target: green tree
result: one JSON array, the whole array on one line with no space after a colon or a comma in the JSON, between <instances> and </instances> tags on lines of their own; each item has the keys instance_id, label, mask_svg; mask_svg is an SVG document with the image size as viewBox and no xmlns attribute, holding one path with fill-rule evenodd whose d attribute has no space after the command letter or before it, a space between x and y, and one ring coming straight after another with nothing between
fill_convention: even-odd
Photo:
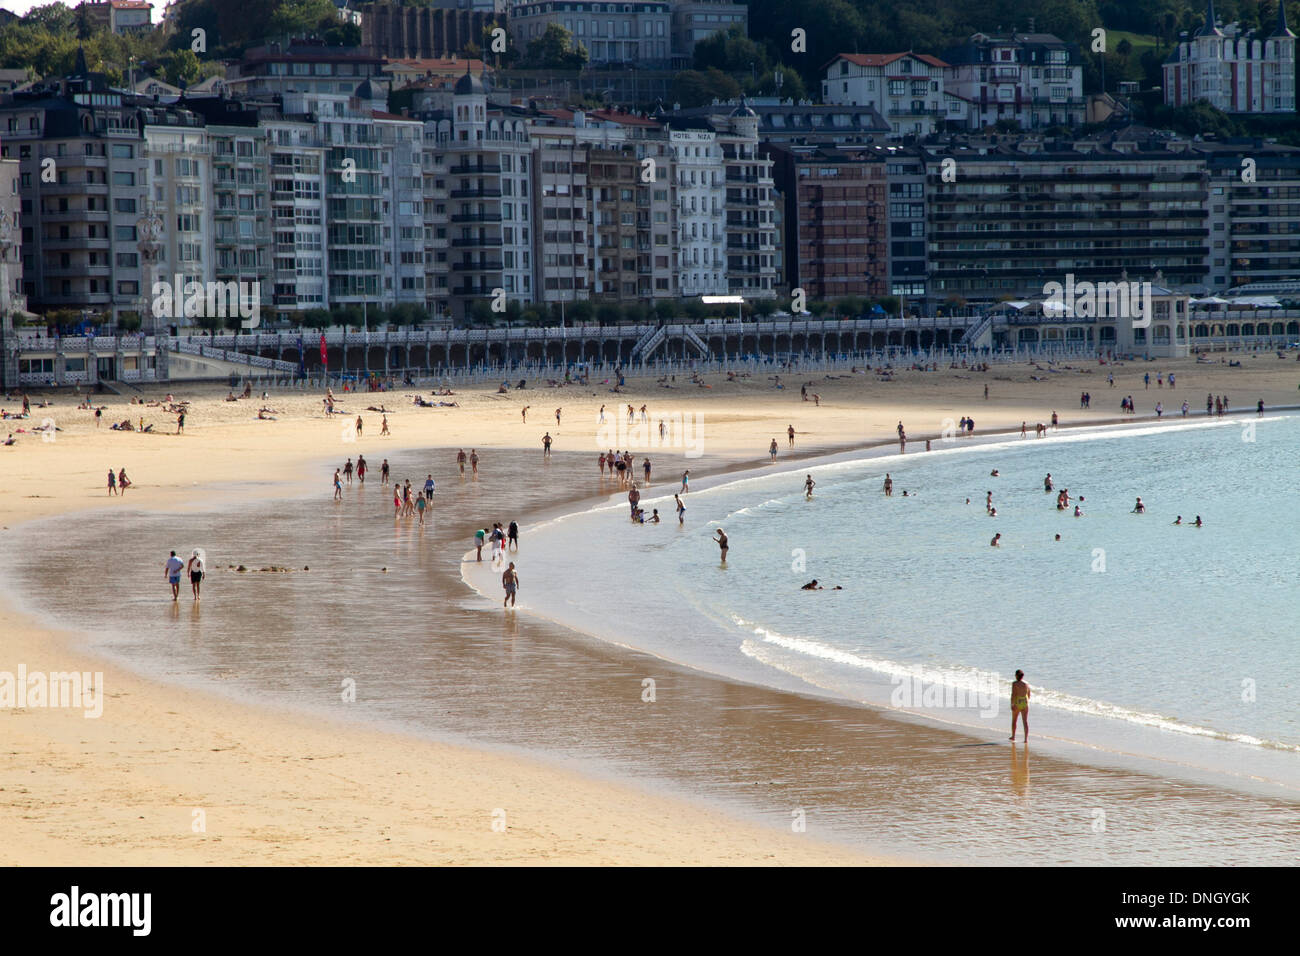
<instances>
[{"instance_id":1,"label":"green tree","mask_svg":"<svg viewBox=\"0 0 1300 956\"><path fill-rule=\"evenodd\" d=\"M201 65L199 59L190 49L166 52L159 59L159 64L162 68L162 77L168 84L183 88L195 82L200 77Z\"/></svg>"},{"instance_id":2,"label":"green tree","mask_svg":"<svg viewBox=\"0 0 1300 956\"><path fill-rule=\"evenodd\" d=\"M542 35L531 40L521 65L533 69L566 70L580 70L588 63L588 52L582 44L574 42L572 35L559 23L549 23Z\"/></svg>"},{"instance_id":3,"label":"green tree","mask_svg":"<svg viewBox=\"0 0 1300 956\"><path fill-rule=\"evenodd\" d=\"M682 71L675 76L671 88L671 99L685 108L707 105L715 99L726 100L738 98L741 94L741 87L733 78L715 68L710 68L704 72L693 70Z\"/></svg>"},{"instance_id":4,"label":"green tree","mask_svg":"<svg viewBox=\"0 0 1300 956\"><path fill-rule=\"evenodd\" d=\"M62 2L53 2L32 8L19 22L23 24L35 25L52 34L74 34L77 28L78 15Z\"/></svg>"},{"instance_id":5,"label":"green tree","mask_svg":"<svg viewBox=\"0 0 1300 956\"><path fill-rule=\"evenodd\" d=\"M142 325L142 319L138 311L132 311L120 312L117 321L117 327L120 332L129 333L138 331Z\"/></svg>"},{"instance_id":6,"label":"green tree","mask_svg":"<svg viewBox=\"0 0 1300 956\"><path fill-rule=\"evenodd\" d=\"M621 321L623 314L623 308L616 302L605 301L600 303L597 307L596 312L597 318L600 323L605 325L616 324Z\"/></svg>"},{"instance_id":7,"label":"green tree","mask_svg":"<svg viewBox=\"0 0 1300 956\"><path fill-rule=\"evenodd\" d=\"M772 298L758 298L750 304L753 312L757 317L764 318L769 316L776 310L777 304L776 300Z\"/></svg>"},{"instance_id":8,"label":"green tree","mask_svg":"<svg viewBox=\"0 0 1300 956\"><path fill-rule=\"evenodd\" d=\"M677 305L672 301L662 299L655 303L654 310L655 316L658 321L662 323L670 322L675 318L677 310Z\"/></svg>"},{"instance_id":9,"label":"green tree","mask_svg":"<svg viewBox=\"0 0 1300 956\"><path fill-rule=\"evenodd\" d=\"M307 328L321 330L328 328L333 324L333 317L328 309L318 308L304 311L299 314L299 324Z\"/></svg>"},{"instance_id":10,"label":"green tree","mask_svg":"<svg viewBox=\"0 0 1300 956\"><path fill-rule=\"evenodd\" d=\"M720 31L696 43L694 50L694 68L703 71L713 68L729 73L763 73L767 71L769 63L767 52L762 46L746 36L742 27L734 25L724 32Z\"/></svg>"},{"instance_id":11,"label":"green tree","mask_svg":"<svg viewBox=\"0 0 1300 956\"><path fill-rule=\"evenodd\" d=\"M590 322L593 318L595 314L595 307L591 301L587 300L580 300L572 304L568 309L567 314L570 319L575 322Z\"/></svg>"},{"instance_id":12,"label":"green tree","mask_svg":"<svg viewBox=\"0 0 1300 956\"><path fill-rule=\"evenodd\" d=\"M485 326L491 324L495 318L495 314L492 310L488 301L484 299L476 299L471 306L469 317L469 324L473 326Z\"/></svg>"}]
</instances>

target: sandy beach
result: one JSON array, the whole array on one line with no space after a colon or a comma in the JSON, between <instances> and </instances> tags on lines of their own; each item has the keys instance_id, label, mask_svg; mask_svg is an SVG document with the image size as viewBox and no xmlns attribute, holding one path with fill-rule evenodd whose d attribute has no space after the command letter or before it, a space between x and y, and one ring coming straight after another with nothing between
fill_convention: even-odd
<instances>
[{"instance_id":1,"label":"sandy beach","mask_svg":"<svg viewBox=\"0 0 1300 956\"><path fill-rule=\"evenodd\" d=\"M709 807L537 760L365 729L147 680L82 653L74 636L49 629L7 600L0 607L0 671L104 671L104 717L87 721L78 710L35 708L2 711L7 743L0 765L0 819L8 836L0 860L10 865L311 864L859 864L908 862L862 855L810 836L755 824ZM662 415L696 415L705 465L673 449L652 452L659 475L760 463L774 437L784 458L895 440L896 423L904 422L912 455L964 415L975 419L978 433L1048 422L1054 410L1065 425L1118 419L1120 396L1133 395L1141 418L1163 401L1165 418L1178 418L1184 399L1202 417L1207 393L1229 396L1235 415L1299 400L1300 365L1268 354L1244 357L1240 368L1186 361L1063 368L994 365L987 373L957 369L816 377L801 401L806 374L781 372L782 390L766 377L728 382L720 375L672 389L636 379L619 395L604 386L541 388L503 395L486 386L440 398L459 407L419 408L410 401L417 390L337 395L343 415L325 417L320 393L287 391L230 403L225 386L172 384L170 393L190 403L184 435L176 436L175 415L129 398L159 401L170 389L148 388L129 395L90 396L106 408L100 427L72 393L31 393L31 418L2 423L18 442L0 449L0 536L32 519L104 508L177 509L200 501L236 511L249 493L331 494L332 468L363 453L375 472L385 455L407 449L480 450L484 481L491 482L494 457L540 454L543 434L550 433L559 452L589 452L595 472L599 406L612 418L645 404L652 422ZM108 468L126 469L133 483L124 500L106 495ZM167 602L161 541L157 569L142 570L141 580L157 580L157 601ZM152 433L111 431L108 423L128 419L156 426ZM1178 388L1157 388L1155 375L1173 371ZM50 436L30 432L47 418L60 430ZM380 436L381 404L387 407L391 436ZM492 828L497 809L504 810L505 832ZM360 413L366 426L360 439L351 424ZM1090 410L1078 408L1083 390L1093 396ZM274 409L275 420L257 420L262 406ZM195 810L203 810L204 831L195 832ZM792 452L784 436L789 425L797 432ZM461 508L453 493L443 510ZM21 398L0 403L17 412Z\"/></svg>"}]
</instances>

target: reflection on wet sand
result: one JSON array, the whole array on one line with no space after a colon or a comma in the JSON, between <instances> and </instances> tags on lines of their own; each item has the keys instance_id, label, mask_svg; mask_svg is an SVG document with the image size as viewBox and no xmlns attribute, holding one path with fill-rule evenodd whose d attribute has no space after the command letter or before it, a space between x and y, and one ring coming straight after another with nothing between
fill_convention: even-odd
<instances>
[{"instance_id":1,"label":"reflection on wet sand","mask_svg":"<svg viewBox=\"0 0 1300 956\"><path fill-rule=\"evenodd\" d=\"M723 681L577 634L470 594L459 581L459 563L478 528L618 488L592 474L588 456L555 454L540 479L532 455L504 454L462 491L446 452L392 457L394 481L433 472L439 488L423 529L414 518L393 520L391 494L351 487L340 506L318 498L245 504L239 512L79 516L77 535L59 534L43 523L18 532L42 537L41 566L14 565L21 586L57 619L80 628L107 652L146 673L434 735L582 760L596 775L611 775L694 795L786 828L796 807L806 811L808 833L907 857L997 863L1012 841L1022 863L1277 863L1294 861L1294 840L1275 821L1294 818L1295 804L1040 756L1030 788L1028 746L1012 745L1010 778L992 743L863 707ZM158 581L158 555L179 547L206 547L210 570L202 604L179 618ZM77 553L113 553L101 587L88 594L65 588L53 569L78 567ZM611 594L608 636L617 642L636 631ZM1122 841L1088 826L1098 807L1124 821ZM238 573L230 565L311 567L288 574ZM355 680L357 703L340 704L340 681ZM526 569L529 528L523 526L518 560ZM645 678L656 681L653 703L642 698ZM1179 813L1170 814L1169 793L1176 791Z\"/></svg>"}]
</instances>

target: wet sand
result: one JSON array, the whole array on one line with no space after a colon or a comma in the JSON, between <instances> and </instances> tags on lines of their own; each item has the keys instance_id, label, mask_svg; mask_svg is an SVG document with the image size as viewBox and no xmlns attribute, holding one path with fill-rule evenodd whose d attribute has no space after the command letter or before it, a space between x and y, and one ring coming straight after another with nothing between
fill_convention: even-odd
<instances>
[{"instance_id":1,"label":"wet sand","mask_svg":"<svg viewBox=\"0 0 1300 956\"><path fill-rule=\"evenodd\" d=\"M518 440L505 422L519 411L484 394L463 409L417 410L397 406L394 442L343 443L335 422L313 421L305 398L299 421L201 426L236 403L206 402L192 415L184 438L94 433L75 425L31 456L0 498L5 523L87 505L142 511L87 522L41 556L63 581L65 564L104 554L125 610L113 630L164 628L208 657L186 680L240 685L257 709L104 668L110 701L99 722L53 710L0 713L18 728L0 771L17 800L1 805L14 838L4 852L7 862L400 862L842 862L865 859L863 849L911 859L984 859L1021 833L1048 855L1054 833L1084 835L1061 850L1060 862L1099 861L1141 835L1170 863L1193 858L1210 819L1243 855L1259 850L1276 805L1253 800L1231 812L1220 792L1143 777L1036 758L1022 747L993 757L969 738L860 708L713 680L519 615L486 612L455 574L470 531L483 514L506 521L598 490L595 463L560 456L539 479L540 449L485 454L480 481L460 489L447 453L430 465L440 485L433 522L421 537L411 521L394 533L388 491L358 507L359 488L341 508L368 522L360 540L408 559L388 572L383 596L415 587L408 607L368 606L369 544L350 568L341 557L358 538L345 517L315 540L275 543L275 522L236 502L286 492L275 480L302 476L309 459L365 452L373 467L404 445L455 445L472 435L482 450ZM887 435L897 417L942 422L944 405L992 424L1034 413L1027 407L996 413L956 393L973 390L958 380L952 394L916 395L918 406L884 405L882 393L912 382L831 384L821 391L831 415L798 403L798 393L689 397L719 424L702 470L756 457L789 417L803 435L826 427L831 446ZM295 664L328 659L337 653L336 671L410 683L365 718L411 729L402 705L423 703L428 734L503 749L489 754L362 728L318 700L310 718L265 707L284 698L258 684L317 693ZM216 566L245 553L248 565L285 564L289 553L337 549L317 579L213 571L197 625L185 606L170 620L157 538L184 538L186 522L220 531L206 546ZM3 610L4 660L63 670L70 658L65 639ZM364 623L340 635L305 626L276 599L301 588L299 612L321 609L319 589L334 594ZM119 451L133 441L126 464L138 483L121 503L98 498L98 459ZM329 504L328 473L321 473L318 502L284 498L276 508L287 532L308 527ZM433 610L427 634L417 645L386 633L386 617ZM1091 829L1097 807L1127 824L1100 838ZM186 490L235 477L257 480L213 495ZM490 827L491 809L507 808L509 849ZM207 807L207 834L192 833L192 809ZM655 704L640 701L643 677L657 679ZM792 813L807 815L807 833L790 834ZM520 751L545 753L564 769L540 765ZM1295 387L1293 381L1268 385L1279 401ZM137 552L155 560L143 574L132 566ZM932 391L937 378L916 376L915 391ZM1169 820L1170 798L1189 811ZM58 489L58 499L15 498ZM647 390L636 404L670 394Z\"/></svg>"}]
</instances>

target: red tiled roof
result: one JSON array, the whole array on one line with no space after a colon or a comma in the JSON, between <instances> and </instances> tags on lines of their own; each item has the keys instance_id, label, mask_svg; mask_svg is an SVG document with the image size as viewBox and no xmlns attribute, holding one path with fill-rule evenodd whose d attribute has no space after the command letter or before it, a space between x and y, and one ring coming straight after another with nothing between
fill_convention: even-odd
<instances>
[{"instance_id":1,"label":"red tiled roof","mask_svg":"<svg viewBox=\"0 0 1300 956\"><path fill-rule=\"evenodd\" d=\"M843 59L860 66L869 67L886 66L905 57L911 56L932 66L943 68L949 66L946 62L927 54L921 54L909 52L887 54L851 54L843 53L838 55L826 64L827 66L839 60Z\"/></svg>"},{"instance_id":2,"label":"red tiled roof","mask_svg":"<svg viewBox=\"0 0 1300 956\"><path fill-rule=\"evenodd\" d=\"M622 125L642 127L657 127L661 125L657 122L646 118L613 110L604 109L591 111L588 115L603 122L613 122Z\"/></svg>"}]
</instances>

